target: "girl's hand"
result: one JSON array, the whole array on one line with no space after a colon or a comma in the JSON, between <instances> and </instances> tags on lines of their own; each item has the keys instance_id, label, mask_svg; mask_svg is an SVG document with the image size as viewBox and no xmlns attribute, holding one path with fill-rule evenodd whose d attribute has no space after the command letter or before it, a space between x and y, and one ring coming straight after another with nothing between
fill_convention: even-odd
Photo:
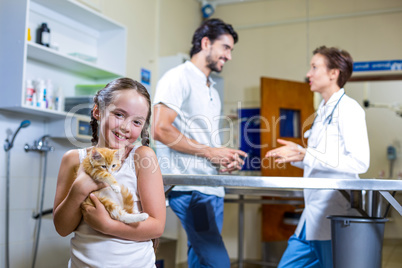
<instances>
[{"instance_id":1,"label":"girl's hand","mask_svg":"<svg viewBox=\"0 0 402 268\"><path fill-rule=\"evenodd\" d=\"M271 150L266 153L265 157L271 157L275 158L275 162L278 163L294 162L301 161L303 160L306 153L306 149L299 146L296 143L280 139L277 139L278 143L285 145L284 146Z\"/></svg>"},{"instance_id":2,"label":"girl's hand","mask_svg":"<svg viewBox=\"0 0 402 268\"><path fill-rule=\"evenodd\" d=\"M99 232L107 234L108 227L114 220L112 219L107 211L104 206L94 194L90 194L89 196L92 201L94 205L94 206L83 204L81 205L81 209L84 221L91 227Z\"/></svg>"},{"instance_id":3,"label":"girl's hand","mask_svg":"<svg viewBox=\"0 0 402 268\"><path fill-rule=\"evenodd\" d=\"M107 186L106 184L101 182L97 182L90 177L83 169L84 168L80 167L77 172L77 177L74 182L72 187L72 191L75 192L79 192L80 195L82 200L80 201L82 202L88 197L91 192L98 190Z\"/></svg>"}]
</instances>

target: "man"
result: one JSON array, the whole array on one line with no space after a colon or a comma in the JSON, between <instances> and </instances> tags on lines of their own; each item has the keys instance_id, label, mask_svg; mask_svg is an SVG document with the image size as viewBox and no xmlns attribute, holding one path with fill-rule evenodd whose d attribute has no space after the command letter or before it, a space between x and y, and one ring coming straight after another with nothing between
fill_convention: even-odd
<instances>
[{"instance_id":1,"label":"man","mask_svg":"<svg viewBox=\"0 0 402 268\"><path fill-rule=\"evenodd\" d=\"M244 161L240 158L248 156L243 151L221 147L219 132L219 119L221 108L219 95L210 76L212 71L220 72L227 61L231 59L231 52L238 39L237 33L233 30L232 26L218 19L211 19L206 21L195 31L192 41L193 46L190 52L191 60L184 63L168 71L158 83L154 100L153 123L152 129L154 138L157 142L157 153L162 173L179 174L198 174L213 175L218 173L218 168L222 172L230 172L241 168ZM223 201L224 191L223 187L197 186L175 186L169 196L169 204L180 220L187 234L188 240L188 267L214 267L221 268L230 267L229 257L224 245L221 234L223 222Z\"/></svg>"}]
</instances>

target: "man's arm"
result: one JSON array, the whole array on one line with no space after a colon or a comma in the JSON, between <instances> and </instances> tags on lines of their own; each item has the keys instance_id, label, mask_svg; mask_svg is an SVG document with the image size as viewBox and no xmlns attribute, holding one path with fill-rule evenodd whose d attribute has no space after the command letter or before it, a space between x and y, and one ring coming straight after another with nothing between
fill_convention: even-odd
<instances>
[{"instance_id":1,"label":"man's arm","mask_svg":"<svg viewBox=\"0 0 402 268\"><path fill-rule=\"evenodd\" d=\"M220 164L227 168L222 171L232 171L241 168L241 165L244 163L240 156L247 157L246 153L240 150L222 147L218 148L210 147L206 145L198 143L196 140L188 138L175 127L172 125L177 116L177 112L163 104L158 104L154 106L153 112L152 129L151 131L154 139L161 142L174 150L184 153L207 158L211 162L215 164Z\"/></svg>"}]
</instances>

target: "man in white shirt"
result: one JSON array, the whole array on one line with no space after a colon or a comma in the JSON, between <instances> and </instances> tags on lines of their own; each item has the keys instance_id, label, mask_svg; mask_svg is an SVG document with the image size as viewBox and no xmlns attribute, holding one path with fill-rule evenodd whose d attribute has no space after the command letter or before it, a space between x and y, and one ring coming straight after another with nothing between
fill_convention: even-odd
<instances>
[{"instance_id":1,"label":"man in white shirt","mask_svg":"<svg viewBox=\"0 0 402 268\"><path fill-rule=\"evenodd\" d=\"M198 174L213 175L219 172L230 172L241 168L243 161L240 156L248 156L243 151L222 147L219 132L219 124L221 104L218 92L214 87L214 82L210 77L211 71L220 72L227 61L231 59L231 52L238 39L237 33L233 30L232 26L218 19L211 19L206 21L195 31L192 41L193 46L190 52L191 60L184 63L170 70L162 77L158 83L154 100L153 122L152 133L156 142L158 160L163 174ZM230 267L230 261L221 236L223 221L223 203L224 191L223 187L203 186L176 186L169 195L169 204L180 220L187 234L188 240L188 261L189 267L217 267L221 268Z\"/></svg>"}]
</instances>

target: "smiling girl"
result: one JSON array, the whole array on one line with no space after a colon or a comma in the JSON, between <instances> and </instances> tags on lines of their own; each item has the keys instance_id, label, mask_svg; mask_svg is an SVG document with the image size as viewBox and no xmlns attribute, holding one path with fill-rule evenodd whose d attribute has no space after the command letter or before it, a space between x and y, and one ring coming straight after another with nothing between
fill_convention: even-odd
<instances>
[{"instance_id":1,"label":"smiling girl","mask_svg":"<svg viewBox=\"0 0 402 268\"><path fill-rule=\"evenodd\" d=\"M149 141L148 129L151 113L150 97L145 87L136 81L128 78L119 78L107 84L105 88L99 91L94 98L91 123L93 135L92 143L96 147L105 147L113 149L125 148L125 152L120 170L113 174L116 180L127 187L133 193L136 209L149 214L149 218L142 222L126 224L111 218L105 208L91 192L107 186L96 182L80 169L77 175L75 171L92 147L68 151L63 157L59 172L54 205L54 222L57 232L62 236L66 236L74 232L71 242L71 257L68 267L155 267L155 255L151 239L160 237L164 230L166 214L162 176L153 150L148 147ZM81 204L89 196L96 207ZM142 146L132 145L141 136Z\"/></svg>"}]
</instances>

